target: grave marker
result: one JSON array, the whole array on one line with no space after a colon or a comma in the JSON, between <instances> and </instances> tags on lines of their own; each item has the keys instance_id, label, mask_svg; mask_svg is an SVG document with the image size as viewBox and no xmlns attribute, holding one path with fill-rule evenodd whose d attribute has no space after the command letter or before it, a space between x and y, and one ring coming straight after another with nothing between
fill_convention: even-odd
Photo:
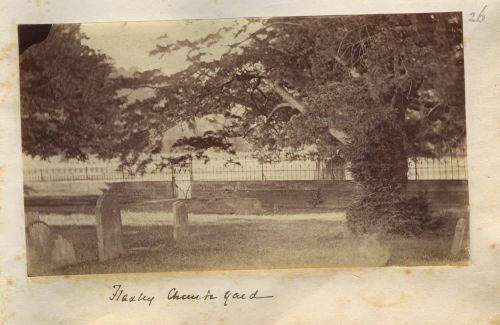
<instances>
[{"instance_id":1,"label":"grave marker","mask_svg":"<svg viewBox=\"0 0 500 325\"><path fill-rule=\"evenodd\" d=\"M98 245L98 251L99 261L104 261L118 257L123 253L122 238L122 227L120 207L115 197L107 193L106 193L99 197L96 206L96 225Z\"/></svg>"},{"instance_id":2,"label":"grave marker","mask_svg":"<svg viewBox=\"0 0 500 325\"><path fill-rule=\"evenodd\" d=\"M173 213L174 235L174 240L180 240L188 235L188 213L186 204L182 201L177 201L173 203Z\"/></svg>"},{"instance_id":3,"label":"grave marker","mask_svg":"<svg viewBox=\"0 0 500 325\"><path fill-rule=\"evenodd\" d=\"M26 211L25 214L25 218L26 226L29 226L41 220L40 217L40 215L38 211Z\"/></svg>"},{"instance_id":4,"label":"grave marker","mask_svg":"<svg viewBox=\"0 0 500 325\"><path fill-rule=\"evenodd\" d=\"M451 251L452 256L457 256L461 250L465 231L465 220L466 219L462 218L458 220L455 230Z\"/></svg>"},{"instance_id":5,"label":"grave marker","mask_svg":"<svg viewBox=\"0 0 500 325\"><path fill-rule=\"evenodd\" d=\"M52 261L55 265L55 267L59 267L67 265L76 263L76 258L74 248L72 243L64 238L59 234L57 239L54 242L52 253L52 258L51 256Z\"/></svg>"},{"instance_id":6,"label":"grave marker","mask_svg":"<svg viewBox=\"0 0 500 325\"><path fill-rule=\"evenodd\" d=\"M51 236L51 231L49 226L45 222L39 221L35 222L29 225L27 229L27 241L28 263L28 269L30 270L37 267L41 265L45 265L49 262L50 252L52 247Z\"/></svg>"}]
</instances>

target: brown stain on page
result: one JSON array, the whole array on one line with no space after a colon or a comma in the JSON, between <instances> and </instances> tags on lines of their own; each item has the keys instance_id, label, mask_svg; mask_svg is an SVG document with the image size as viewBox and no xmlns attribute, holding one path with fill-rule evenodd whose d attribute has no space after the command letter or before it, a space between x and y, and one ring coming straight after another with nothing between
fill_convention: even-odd
<instances>
[{"instance_id":1,"label":"brown stain on page","mask_svg":"<svg viewBox=\"0 0 500 325\"><path fill-rule=\"evenodd\" d=\"M3 182L3 178L4 166L0 165L0 190L2 190L2 186L1 186ZM3 224L2 219L0 219L0 224ZM2 207L0 204L0 212L2 211ZM0 129L0 137L2 136L1 131ZM0 104L1 102L1 97L0 99ZM0 193L1 195L1 191Z\"/></svg>"},{"instance_id":2,"label":"brown stain on page","mask_svg":"<svg viewBox=\"0 0 500 325\"><path fill-rule=\"evenodd\" d=\"M9 92L12 85L13 84L8 83L4 83L0 82L0 104L4 102L5 101L7 97Z\"/></svg>"},{"instance_id":3,"label":"brown stain on page","mask_svg":"<svg viewBox=\"0 0 500 325\"><path fill-rule=\"evenodd\" d=\"M367 294L363 295L363 300L368 303L372 306L376 308L386 308L396 306L402 304L408 300L408 296L402 291L399 295L373 294Z\"/></svg>"},{"instance_id":4,"label":"brown stain on page","mask_svg":"<svg viewBox=\"0 0 500 325\"><path fill-rule=\"evenodd\" d=\"M15 285L15 282L13 278L9 276L7 279L7 286L12 287L16 286Z\"/></svg>"},{"instance_id":5,"label":"brown stain on page","mask_svg":"<svg viewBox=\"0 0 500 325\"><path fill-rule=\"evenodd\" d=\"M493 325L500 325L500 314L495 315L490 321L490 324Z\"/></svg>"},{"instance_id":6,"label":"brown stain on page","mask_svg":"<svg viewBox=\"0 0 500 325\"><path fill-rule=\"evenodd\" d=\"M0 49L0 61L6 60L12 55L11 51L15 53L16 48L18 47L16 42L12 42L7 44ZM0 103L2 103L7 97L11 89L14 85L12 83L8 82L0 82Z\"/></svg>"},{"instance_id":7,"label":"brown stain on page","mask_svg":"<svg viewBox=\"0 0 500 325\"><path fill-rule=\"evenodd\" d=\"M34 2L38 9L39 8L43 5L41 4L49 4L49 1L47 0L34 0Z\"/></svg>"},{"instance_id":8,"label":"brown stain on page","mask_svg":"<svg viewBox=\"0 0 500 325\"><path fill-rule=\"evenodd\" d=\"M9 43L0 49L0 61L6 59L10 54L10 52L17 49L17 44L17 43L13 42Z\"/></svg>"}]
</instances>

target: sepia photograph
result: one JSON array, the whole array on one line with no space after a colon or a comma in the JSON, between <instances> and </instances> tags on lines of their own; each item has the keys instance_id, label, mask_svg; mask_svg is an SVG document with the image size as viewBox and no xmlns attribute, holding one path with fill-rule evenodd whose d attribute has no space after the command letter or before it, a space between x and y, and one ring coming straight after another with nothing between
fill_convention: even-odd
<instances>
[{"instance_id":1,"label":"sepia photograph","mask_svg":"<svg viewBox=\"0 0 500 325\"><path fill-rule=\"evenodd\" d=\"M189 271L469 265L469 208L462 12L280 17L67 24L18 24L25 232L28 276Z\"/></svg>"}]
</instances>

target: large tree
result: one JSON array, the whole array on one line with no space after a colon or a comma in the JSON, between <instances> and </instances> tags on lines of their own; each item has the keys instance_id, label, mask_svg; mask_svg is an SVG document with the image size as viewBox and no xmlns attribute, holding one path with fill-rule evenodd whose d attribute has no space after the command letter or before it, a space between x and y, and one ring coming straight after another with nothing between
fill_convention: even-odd
<instances>
[{"instance_id":1,"label":"large tree","mask_svg":"<svg viewBox=\"0 0 500 325\"><path fill-rule=\"evenodd\" d=\"M164 131L179 123L195 124L196 118L225 118L224 127L198 136L178 139L177 145L195 151L200 157L206 149L232 150L230 138L245 137L263 157L275 155L281 151L297 152L301 148L313 146L319 155L326 156L341 152L342 157L349 161L355 181L360 185L357 199L348 212L348 220L353 231L400 229L402 224L411 225L417 218L426 223L423 204L416 202L417 209L410 209L404 196L408 157L438 155L452 147L462 145L465 134L462 23L460 13L381 15L325 17L298 17L239 20L197 40L170 41L163 36L151 54L168 56L172 51L185 50L190 64L185 70L167 77L156 71L138 73L132 78L113 76L113 69L106 57L81 44L84 36L74 26L60 26L52 31L47 40L27 50L21 58L21 79L23 122L23 147L27 153L45 157L57 154L85 159L90 152L103 157L119 156L125 166L138 166L139 170L151 161L150 155L161 151ZM155 96L144 100L128 101L120 95L123 89L145 88L155 89ZM226 52L218 56L210 55L212 47L229 41Z\"/></svg>"},{"instance_id":2,"label":"large tree","mask_svg":"<svg viewBox=\"0 0 500 325\"><path fill-rule=\"evenodd\" d=\"M334 151L333 147L345 141L352 131L350 122L354 119L351 110L365 103L373 108L374 115L386 108L396 111L405 129L407 154L431 155L443 150L445 145L456 144L464 136L463 62L460 14L421 14L344 17L299 17L250 20L245 24L240 21L237 27L224 28L197 41L186 40L158 45L152 54L166 54L179 49L188 49L188 58L192 63L189 68L171 77L171 85L157 90L158 109L165 109L165 117L185 121L210 114L222 114L233 122L227 130L232 135L241 135L273 149L302 146L306 144L319 144L324 153ZM224 33L233 32L235 39L246 34L244 39L228 45L228 51L217 60L204 60L211 46L222 39ZM249 33L250 25L254 31Z\"/></svg>"},{"instance_id":3,"label":"large tree","mask_svg":"<svg viewBox=\"0 0 500 325\"><path fill-rule=\"evenodd\" d=\"M409 157L438 155L464 143L465 130L462 25L460 13L351 16L345 17L302 17L253 19L229 28L224 28L197 41L189 40L159 44L152 54L166 54L181 49L188 49L188 59L193 63L189 68L173 76L171 86L157 89L158 109L165 112L164 117L178 121L192 121L196 117L217 114L224 115L228 121L226 128L197 137L179 139L178 145L200 151L216 147L230 151L229 137L242 136L252 142L257 150L270 155L284 149L295 149L314 144L320 156L330 155L341 150L345 159L349 160L354 178L359 184L358 198L347 214L354 231L385 228L392 230L426 217L422 202L415 202L416 209L405 208L409 203L404 197ZM210 47L232 33L236 41L227 45L229 50L216 60L205 58Z\"/></svg>"},{"instance_id":4,"label":"large tree","mask_svg":"<svg viewBox=\"0 0 500 325\"><path fill-rule=\"evenodd\" d=\"M52 27L49 35L46 40L27 49L20 57L21 110L23 151L30 155L44 158L59 155L69 158L85 159L89 153L100 153L106 157L106 148L109 148L108 142L116 141L112 135L114 117L123 101L116 94L116 88L110 76L114 70L106 56L81 43L85 36L80 33L78 25L58 25Z\"/></svg>"},{"instance_id":5,"label":"large tree","mask_svg":"<svg viewBox=\"0 0 500 325\"><path fill-rule=\"evenodd\" d=\"M141 102L141 109L136 104L137 100L131 101L128 95L143 87L146 79L149 84L160 84L167 77L160 75L158 71L138 72L126 77L120 74L108 56L86 45L87 36L82 33L78 24L58 25L20 26L20 74L21 96L22 140L23 152L28 155L45 159L55 156L85 160L92 156L107 159L119 157L123 162L133 161L137 163L141 152L149 153L152 146L149 133L159 132L153 120L154 112L149 109L147 114L142 114L145 102Z\"/></svg>"}]
</instances>

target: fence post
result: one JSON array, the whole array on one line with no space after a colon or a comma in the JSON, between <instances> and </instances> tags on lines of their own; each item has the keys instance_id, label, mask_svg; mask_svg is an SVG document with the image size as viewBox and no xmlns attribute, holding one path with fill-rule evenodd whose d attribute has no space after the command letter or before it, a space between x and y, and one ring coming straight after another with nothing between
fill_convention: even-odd
<instances>
[{"instance_id":1,"label":"fence post","mask_svg":"<svg viewBox=\"0 0 500 325\"><path fill-rule=\"evenodd\" d=\"M446 157L444 157L444 171L445 169L444 176L445 178L443 179L447 179L448 175L447 177L448 173L448 170L446 161Z\"/></svg>"},{"instance_id":2,"label":"fence post","mask_svg":"<svg viewBox=\"0 0 500 325\"><path fill-rule=\"evenodd\" d=\"M264 174L264 161L259 162L261 163L261 180L264 180L265 179Z\"/></svg>"},{"instance_id":3,"label":"fence post","mask_svg":"<svg viewBox=\"0 0 500 325\"><path fill-rule=\"evenodd\" d=\"M88 168L89 167L85 166L85 172L86 180L90 179L88 177Z\"/></svg>"},{"instance_id":4,"label":"fence post","mask_svg":"<svg viewBox=\"0 0 500 325\"><path fill-rule=\"evenodd\" d=\"M417 163L418 161L416 157L415 156L413 160L414 162L414 166L415 176L415 180L418 180L419 177L418 172Z\"/></svg>"},{"instance_id":5,"label":"fence post","mask_svg":"<svg viewBox=\"0 0 500 325\"><path fill-rule=\"evenodd\" d=\"M190 181L191 183L194 179L193 174L193 161L192 156L189 161L189 167L190 177Z\"/></svg>"},{"instance_id":6,"label":"fence post","mask_svg":"<svg viewBox=\"0 0 500 325\"><path fill-rule=\"evenodd\" d=\"M454 173L453 158L453 152L451 148L449 150L450 154L450 158L451 172L451 179L455 179L454 177Z\"/></svg>"},{"instance_id":7,"label":"fence post","mask_svg":"<svg viewBox=\"0 0 500 325\"><path fill-rule=\"evenodd\" d=\"M172 198L175 198L176 196L176 184L175 173L175 169L172 165L171 167L171 172L172 178L171 182L172 192Z\"/></svg>"},{"instance_id":8,"label":"fence post","mask_svg":"<svg viewBox=\"0 0 500 325\"><path fill-rule=\"evenodd\" d=\"M320 156L318 154L318 156L315 163L315 168L314 179L316 180L320 180L321 178L320 164L321 164Z\"/></svg>"},{"instance_id":9,"label":"fence post","mask_svg":"<svg viewBox=\"0 0 500 325\"><path fill-rule=\"evenodd\" d=\"M44 181L43 176L43 169L40 169L40 177L41 181Z\"/></svg>"}]
</instances>

